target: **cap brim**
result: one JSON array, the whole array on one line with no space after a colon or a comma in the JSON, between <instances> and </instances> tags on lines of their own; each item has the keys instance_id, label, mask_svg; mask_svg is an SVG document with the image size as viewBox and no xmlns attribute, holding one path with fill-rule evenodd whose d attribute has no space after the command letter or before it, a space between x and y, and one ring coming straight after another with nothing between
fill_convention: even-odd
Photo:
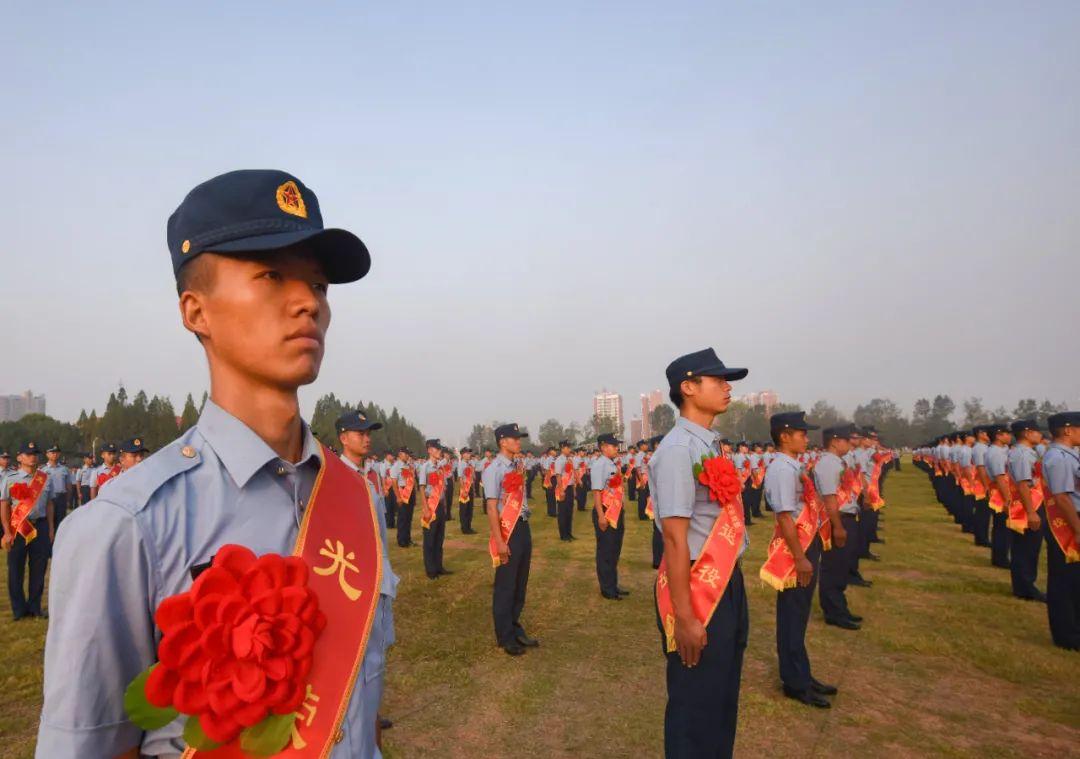
<instances>
[{"instance_id":1,"label":"cap brim","mask_svg":"<svg viewBox=\"0 0 1080 759\"><path fill-rule=\"evenodd\" d=\"M208 247L206 252L253 256L262 252L275 251L303 242L309 243L321 262L328 280L332 285L356 281L364 277L370 269L370 255L364 243L354 234L343 229L331 228L320 230L302 230L255 236L216 244Z\"/></svg>"},{"instance_id":2,"label":"cap brim","mask_svg":"<svg viewBox=\"0 0 1080 759\"><path fill-rule=\"evenodd\" d=\"M716 366L696 371L695 374L701 376L712 376L721 378L727 380L740 380L745 378L748 374L748 369L722 366Z\"/></svg>"}]
</instances>

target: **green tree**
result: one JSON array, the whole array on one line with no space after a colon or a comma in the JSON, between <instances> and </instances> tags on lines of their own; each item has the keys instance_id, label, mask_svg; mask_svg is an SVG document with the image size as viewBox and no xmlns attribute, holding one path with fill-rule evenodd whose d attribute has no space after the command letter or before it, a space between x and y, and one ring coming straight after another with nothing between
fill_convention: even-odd
<instances>
[{"instance_id":1,"label":"green tree","mask_svg":"<svg viewBox=\"0 0 1080 759\"><path fill-rule=\"evenodd\" d=\"M474 425L467 439L467 446L476 451L495 450L494 426L479 423Z\"/></svg>"},{"instance_id":2,"label":"green tree","mask_svg":"<svg viewBox=\"0 0 1080 759\"><path fill-rule=\"evenodd\" d=\"M570 438L565 427L557 419L551 418L540 425L538 432L538 442L541 447L545 449L549 447L556 447L561 440Z\"/></svg>"},{"instance_id":3,"label":"green tree","mask_svg":"<svg viewBox=\"0 0 1080 759\"><path fill-rule=\"evenodd\" d=\"M1034 398L1028 398L1019 400L1012 415L1017 419L1031 419L1036 417L1038 410L1038 404Z\"/></svg>"},{"instance_id":4,"label":"green tree","mask_svg":"<svg viewBox=\"0 0 1080 759\"><path fill-rule=\"evenodd\" d=\"M674 427L676 414L672 406L666 403L662 403L652 410L649 414L649 420L650 428L654 435L665 435Z\"/></svg>"},{"instance_id":5,"label":"green tree","mask_svg":"<svg viewBox=\"0 0 1080 759\"><path fill-rule=\"evenodd\" d=\"M983 406L982 399L978 397L971 397L963 402L964 417L962 422L963 426L969 429L977 425L986 424L990 422L990 414Z\"/></svg>"},{"instance_id":6,"label":"green tree","mask_svg":"<svg viewBox=\"0 0 1080 759\"><path fill-rule=\"evenodd\" d=\"M199 415L199 411L196 407L192 394L188 392L181 416L180 427L179 432L182 433L187 431L197 423Z\"/></svg>"}]
</instances>

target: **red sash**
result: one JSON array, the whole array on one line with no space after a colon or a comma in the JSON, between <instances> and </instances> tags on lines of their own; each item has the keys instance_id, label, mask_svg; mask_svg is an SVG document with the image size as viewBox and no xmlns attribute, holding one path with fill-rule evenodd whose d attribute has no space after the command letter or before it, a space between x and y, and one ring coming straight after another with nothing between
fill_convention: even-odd
<instances>
[{"instance_id":1,"label":"red sash","mask_svg":"<svg viewBox=\"0 0 1080 759\"><path fill-rule=\"evenodd\" d=\"M30 543L36 538L37 533L32 521L27 518L48 483L49 476L43 471L38 468L29 482L14 483L9 490L9 495L11 499L11 530L14 534L23 536L26 544Z\"/></svg>"},{"instance_id":2,"label":"red sash","mask_svg":"<svg viewBox=\"0 0 1080 759\"><path fill-rule=\"evenodd\" d=\"M289 743L275 758L328 757L343 722L359 674L379 600L383 554L372 494L366 482L322 445L322 465L301 524L293 555L301 557L311 570L308 583L319 599L319 609L326 614L327 623L319 638L313 665L308 677L307 696L298 711ZM183 759L206 756L215 759L246 759L249 755L241 751L238 739L211 751L185 750Z\"/></svg>"},{"instance_id":3,"label":"red sash","mask_svg":"<svg viewBox=\"0 0 1080 759\"><path fill-rule=\"evenodd\" d=\"M563 500L566 491L573 480L574 474L571 462L568 459L565 465L563 474L557 479L555 490L556 500Z\"/></svg>"},{"instance_id":4,"label":"red sash","mask_svg":"<svg viewBox=\"0 0 1080 759\"><path fill-rule=\"evenodd\" d=\"M383 477L383 492L388 495L392 493L397 497L397 489L394 483L394 479L389 476Z\"/></svg>"},{"instance_id":5,"label":"red sash","mask_svg":"<svg viewBox=\"0 0 1080 759\"><path fill-rule=\"evenodd\" d=\"M552 463L547 470L545 470L543 478L543 489L550 489L552 477L554 476L554 463Z\"/></svg>"},{"instance_id":6,"label":"red sash","mask_svg":"<svg viewBox=\"0 0 1080 759\"><path fill-rule=\"evenodd\" d=\"M781 592L788 588L796 587L797 582L794 557L784 538L778 522L774 529L774 534L768 548L768 557L759 572L760 578L776 590ZM803 551L808 549L819 529L822 505L812 481L805 475L801 475L804 507L795 522L798 539Z\"/></svg>"},{"instance_id":7,"label":"red sash","mask_svg":"<svg viewBox=\"0 0 1080 759\"><path fill-rule=\"evenodd\" d=\"M752 473L751 466L749 459L745 459L742 468L738 470L740 481L744 487L748 479L750 479Z\"/></svg>"},{"instance_id":8,"label":"red sash","mask_svg":"<svg viewBox=\"0 0 1080 759\"><path fill-rule=\"evenodd\" d=\"M1019 494L1019 489L1016 482L1009 475L1010 492L1010 504L1006 523L1008 528L1022 534L1028 529L1027 513ZM1034 469L1034 474L1030 489L1030 498L1033 509L1037 510L1043 503L1044 497L1041 479L1041 462L1036 462Z\"/></svg>"},{"instance_id":9,"label":"red sash","mask_svg":"<svg viewBox=\"0 0 1080 759\"><path fill-rule=\"evenodd\" d=\"M979 477L978 472L976 467L973 466L968 469L967 476L971 484L971 494L978 500L984 500L987 496L987 489Z\"/></svg>"},{"instance_id":10,"label":"red sash","mask_svg":"<svg viewBox=\"0 0 1080 759\"><path fill-rule=\"evenodd\" d=\"M366 472L366 477L371 484L375 492L381 495L381 483L378 474L373 469Z\"/></svg>"},{"instance_id":11,"label":"red sash","mask_svg":"<svg viewBox=\"0 0 1080 759\"><path fill-rule=\"evenodd\" d=\"M636 471L636 486L638 490L643 489L648 486L649 480L648 470L643 467Z\"/></svg>"},{"instance_id":12,"label":"red sash","mask_svg":"<svg viewBox=\"0 0 1080 759\"><path fill-rule=\"evenodd\" d=\"M603 508L605 517L609 524L609 528L617 528L623 505L623 494L622 489L623 479L621 475L615 474L607 481L607 486L601 493L601 504Z\"/></svg>"},{"instance_id":13,"label":"red sash","mask_svg":"<svg viewBox=\"0 0 1080 759\"><path fill-rule=\"evenodd\" d=\"M119 464L116 464L107 471L99 473L97 477L96 485L99 490L103 485L121 474L122 470Z\"/></svg>"},{"instance_id":14,"label":"red sash","mask_svg":"<svg viewBox=\"0 0 1080 759\"><path fill-rule=\"evenodd\" d=\"M424 529L429 528L431 524L435 520L438 507L442 500L445 488L445 479L442 473L438 471L434 471L428 474L426 484L430 487L432 492L429 494L425 493L424 509L421 516L421 524Z\"/></svg>"},{"instance_id":15,"label":"red sash","mask_svg":"<svg viewBox=\"0 0 1080 759\"><path fill-rule=\"evenodd\" d=\"M646 502L645 512L649 519L655 520L655 516L653 503L653 499L651 491L647 498L647 504Z\"/></svg>"},{"instance_id":16,"label":"red sash","mask_svg":"<svg viewBox=\"0 0 1080 759\"><path fill-rule=\"evenodd\" d=\"M1056 502L1056 498L1048 497L1045 503L1049 529L1055 541L1065 556L1066 563L1080 562L1080 546L1077 542L1075 534L1069 525L1061 509Z\"/></svg>"},{"instance_id":17,"label":"red sash","mask_svg":"<svg viewBox=\"0 0 1080 759\"><path fill-rule=\"evenodd\" d=\"M887 461L887 456L883 454L872 456L873 462L869 483L867 486L867 498L868 504L875 512L885 506L885 502L880 493L880 479L884 462Z\"/></svg>"},{"instance_id":18,"label":"red sash","mask_svg":"<svg viewBox=\"0 0 1080 759\"><path fill-rule=\"evenodd\" d=\"M463 476L460 483L459 498L458 496L459 503L465 503L470 500L474 481L475 471L471 465L467 465Z\"/></svg>"},{"instance_id":19,"label":"red sash","mask_svg":"<svg viewBox=\"0 0 1080 759\"><path fill-rule=\"evenodd\" d=\"M722 504L719 514L697 558L690 569L690 584L691 604L695 617L706 627L722 597L733 573L746 529L742 517L742 508L739 497L733 497L727 502ZM676 648L674 633L675 623L673 604L671 600L665 554L658 572L656 590L658 609L665 633L667 653L674 652Z\"/></svg>"},{"instance_id":20,"label":"red sash","mask_svg":"<svg viewBox=\"0 0 1080 759\"><path fill-rule=\"evenodd\" d=\"M415 486L415 473L413 469L406 467L401 470L401 476L405 481L405 486L398 486L398 503L403 505L408 503Z\"/></svg>"},{"instance_id":21,"label":"red sash","mask_svg":"<svg viewBox=\"0 0 1080 759\"><path fill-rule=\"evenodd\" d=\"M575 471L574 482L576 486L581 486L583 483L583 479L588 469L588 465L584 462L579 465Z\"/></svg>"},{"instance_id":22,"label":"red sash","mask_svg":"<svg viewBox=\"0 0 1080 759\"><path fill-rule=\"evenodd\" d=\"M752 487L756 489L761 489L765 475L765 468L764 464L761 464L752 470Z\"/></svg>"},{"instance_id":23,"label":"red sash","mask_svg":"<svg viewBox=\"0 0 1080 759\"><path fill-rule=\"evenodd\" d=\"M514 470L505 474L502 482L503 508L500 514L500 530L504 541L508 544L511 536L519 520L525 500L525 482L521 472ZM497 547L493 535L489 539L489 553L494 567L498 567L500 563Z\"/></svg>"}]
</instances>

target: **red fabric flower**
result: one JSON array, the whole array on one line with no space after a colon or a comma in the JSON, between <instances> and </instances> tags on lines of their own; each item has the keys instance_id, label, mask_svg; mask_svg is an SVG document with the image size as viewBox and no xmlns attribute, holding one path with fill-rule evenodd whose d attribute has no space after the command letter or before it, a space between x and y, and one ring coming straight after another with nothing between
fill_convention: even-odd
<instances>
[{"instance_id":1,"label":"red fabric flower","mask_svg":"<svg viewBox=\"0 0 1080 759\"><path fill-rule=\"evenodd\" d=\"M308 586L308 568L299 557L268 554L258 558L246 547L227 544L216 554L212 566L200 574L189 591L165 599L158 607L154 620L164 634L158 648L159 664L152 670L145 689L147 701L160 708L172 707L184 714L197 716L207 737L222 744L232 740L245 728L258 724L270 714L283 715L297 711L304 699L306 677L312 665L314 643L326 625L325 615L319 610L317 597Z\"/></svg>"},{"instance_id":2,"label":"red fabric flower","mask_svg":"<svg viewBox=\"0 0 1080 759\"><path fill-rule=\"evenodd\" d=\"M26 483L16 483L11 486L10 491L10 495L13 500L21 501L30 497L30 489Z\"/></svg>"},{"instance_id":3,"label":"red fabric flower","mask_svg":"<svg viewBox=\"0 0 1080 759\"><path fill-rule=\"evenodd\" d=\"M742 491L742 483L732 461L726 457L714 456L704 460L702 464L702 470L698 476L699 483L707 487L711 499L716 501L722 505L727 505L733 502Z\"/></svg>"},{"instance_id":4,"label":"red fabric flower","mask_svg":"<svg viewBox=\"0 0 1080 759\"><path fill-rule=\"evenodd\" d=\"M613 489L617 489L621 487L623 482L622 474L617 473L611 477L608 482L606 487Z\"/></svg>"},{"instance_id":5,"label":"red fabric flower","mask_svg":"<svg viewBox=\"0 0 1080 759\"><path fill-rule=\"evenodd\" d=\"M513 491L520 490L524 485L524 479L522 473L517 470L511 470L504 476L501 489Z\"/></svg>"}]
</instances>

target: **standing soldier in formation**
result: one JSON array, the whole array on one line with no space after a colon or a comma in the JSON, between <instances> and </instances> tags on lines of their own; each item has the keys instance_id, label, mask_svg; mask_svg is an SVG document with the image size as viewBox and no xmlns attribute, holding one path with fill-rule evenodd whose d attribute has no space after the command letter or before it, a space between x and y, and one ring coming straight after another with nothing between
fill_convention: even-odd
<instances>
[{"instance_id":1,"label":"standing soldier in formation","mask_svg":"<svg viewBox=\"0 0 1080 759\"><path fill-rule=\"evenodd\" d=\"M78 471L76 477L78 500L78 505L83 506L91 500L91 492L96 470L94 463L94 457L89 453L83 454L83 465Z\"/></svg>"},{"instance_id":2,"label":"standing soldier in formation","mask_svg":"<svg viewBox=\"0 0 1080 759\"><path fill-rule=\"evenodd\" d=\"M459 485L459 510L462 534L477 534L472 526L475 488L477 477L475 463L472 459L473 453L472 448L466 447L461 449L461 456L457 466L457 473Z\"/></svg>"},{"instance_id":3,"label":"standing soldier in formation","mask_svg":"<svg viewBox=\"0 0 1080 759\"><path fill-rule=\"evenodd\" d=\"M743 657L748 638L748 611L742 573L738 563L749 542L738 499L739 482L732 466L731 494L704 485L694 471L720 455L716 434L711 429L715 417L729 408L731 392L730 382L747 377L747 369L727 368L711 348L680 357L666 368L670 399L680 412L674 427L659 444L650 462L650 479L656 516L664 537L664 556L656 584L658 620L667 659L667 702L664 732L665 754L669 757L731 757L734 748ZM713 609L708 615L698 616L698 609Z\"/></svg>"},{"instance_id":4,"label":"standing soldier in formation","mask_svg":"<svg viewBox=\"0 0 1080 759\"><path fill-rule=\"evenodd\" d=\"M0 485L0 517L3 533L0 543L7 554L8 586L9 597L13 618L17 621L26 617L48 617L42 606L47 566L55 533L54 497L49 475L38 466L41 450L35 441L28 441L19 448L17 459L20 468L7 474ZM27 568L29 572L28 585L24 590Z\"/></svg>"},{"instance_id":5,"label":"standing soldier in formation","mask_svg":"<svg viewBox=\"0 0 1080 759\"><path fill-rule=\"evenodd\" d=\"M428 458L417 468L417 475L422 501L422 512L421 521L423 536L423 556L426 575L431 579L452 573L443 566L443 549L446 519L445 508L445 490L447 485L441 460L444 453L439 439L428 439L426 443Z\"/></svg>"},{"instance_id":6,"label":"standing soldier in formation","mask_svg":"<svg viewBox=\"0 0 1080 759\"><path fill-rule=\"evenodd\" d=\"M1051 637L1055 645L1073 651L1080 650L1080 456L1077 452L1080 447L1080 412L1065 412L1050 416L1048 422L1052 443L1044 454L1042 466L1046 485L1047 587L1046 596Z\"/></svg>"},{"instance_id":7,"label":"standing soldier in formation","mask_svg":"<svg viewBox=\"0 0 1080 759\"><path fill-rule=\"evenodd\" d=\"M521 621L526 598L532 551L532 542L529 524L530 509L526 500L524 477L512 461L521 449L520 439L527 436L515 423L496 427L495 434L500 453L483 472L483 487L490 533L489 550L495 569L492 609L496 642L510 656L520 656L528 648L539 646L539 641L527 635Z\"/></svg>"},{"instance_id":8,"label":"standing soldier in formation","mask_svg":"<svg viewBox=\"0 0 1080 759\"><path fill-rule=\"evenodd\" d=\"M1034 447L1041 441L1041 433L1034 420L1020 420L1013 423L1011 427L1015 443L1008 453L1008 469L1013 491L1008 525L1015 533L1012 538L1011 557L1012 587L1014 596L1026 600L1046 601L1045 595L1036 586L1043 535L1041 527L1046 514L1041 505L1041 482L1034 476L1038 457Z\"/></svg>"},{"instance_id":9,"label":"standing soldier in formation","mask_svg":"<svg viewBox=\"0 0 1080 759\"><path fill-rule=\"evenodd\" d=\"M557 522L559 536L561 541L573 541L573 514L575 502L574 495L574 484L575 474L571 443L565 440L560 442L560 454L554 459L554 481L553 485L555 497Z\"/></svg>"},{"instance_id":10,"label":"standing soldier in formation","mask_svg":"<svg viewBox=\"0 0 1080 759\"><path fill-rule=\"evenodd\" d=\"M99 466L94 475L91 490L91 499L96 499L101 488L111 480L120 475L123 470L117 461L118 447L113 443L104 443L100 450L103 463Z\"/></svg>"},{"instance_id":11,"label":"standing soldier in formation","mask_svg":"<svg viewBox=\"0 0 1080 759\"><path fill-rule=\"evenodd\" d=\"M545 492L545 497L547 509L547 516L553 518L557 518L557 506L555 494L555 462L557 455L557 449L554 447L549 447L544 456L541 457L540 463L542 478L542 486Z\"/></svg>"},{"instance_id":12,"label":"standing soldier in formation","mask_svg":"<svg viewBox=\"0 0 1080 759\"><path fill-rule=\"evenodd\" d=\"M60 459L62 451L58 445L54 445L46 450L47 463L40 468L49 476L51 496L54 503L55 523L58 528L68 511L69 505L75 505L72 499L73 489L72 478L70 470Z\"/></svg>"},{"instance_id":13,"label":"standing soldier in formation","mask_svg":"<svg viewBox=\"0 0 1080 759\"><path fill-rule=\"evenodd\" d=\"M620 600L630 592L621 589L618 583L618 563L625 526L622 509L623 492L618 449L620 443L612 433L598 435L597 444L601 455L592 463L590 480L594 503L592 517L596 541L595 559L597 576L602 597L609 600Z\"/></svg>"},{"instance_id":14,"label":"standing soldier in formation","mask_svg":"<svg viewBox=\"0 0 1080 759\"><path fill-rule=\"evenodd\" d=\"M858 535L858 517L859 509L854 493L855 473L847 467L845 458L851 447L850 439L854 431L853 425L846 424L826 428L823 432L823 444L825 448L814 467L813 473L816 489L832 524L831 546L824 551L821 561L819 599L826 624L850 630L860 630L862 617L852 613L848 605L846 591L857 545L853 537Z\"/></svg>"},{"instance_id":15,"label":"standing soldier in formation","mask_svg":"<svg viewBox=\"0 0 1080 759\"><path fill-rule=\"evenodd\" d=\"M407 447L402 446L398 451L397 459L390 470L390 478L395 487L395 500L398 505L397 524L397 542L399 547L412 547L414 543L411 536L411 530L417 493L417 486L416 471L411 460L411 454Z\"/></svg>"}]
</instances>

